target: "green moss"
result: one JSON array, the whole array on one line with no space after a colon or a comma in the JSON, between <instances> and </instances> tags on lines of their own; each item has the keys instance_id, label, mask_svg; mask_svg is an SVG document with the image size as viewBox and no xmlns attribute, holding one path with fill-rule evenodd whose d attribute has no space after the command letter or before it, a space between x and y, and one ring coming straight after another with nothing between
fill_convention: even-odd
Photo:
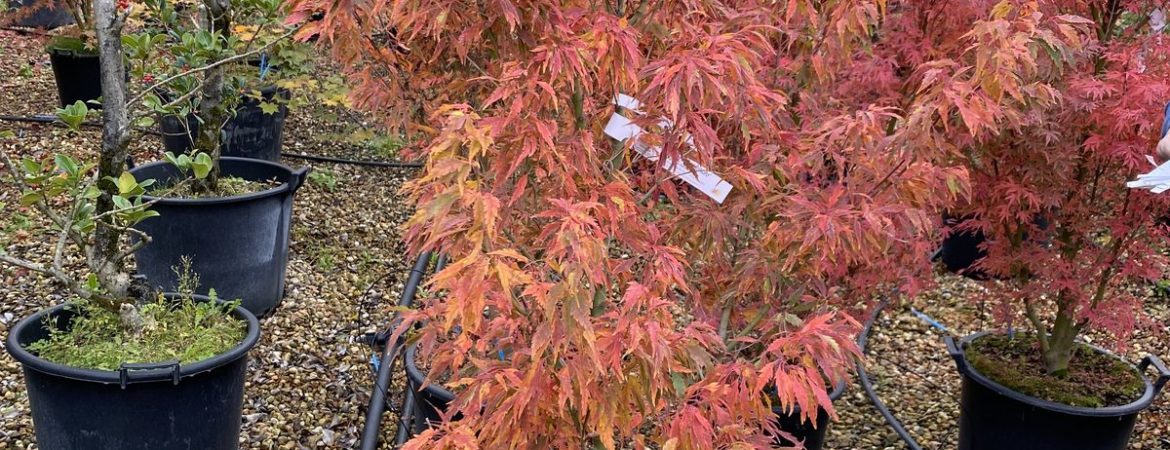
<instances>
[{"instance_id":1,"label":"green moss","mask_svg":"<svg viewBox=\"0 0 1170 450\"><path fill-rule=\"evenodd\" d=\"M206 198L219 198L245 195L264 191L282 184L275 181L252 181L237 177L222 177L218 180L216 192L204 192L196 190L193 183L185 183L181 185L177 189L172 191L173 185L165 184L157 184L151 188L151 195L167 194L164 197L171 198L199 199Z\"/></svg>"},{"instance_id":2,"label":"green moss","mask_svg":"<svg viewBox=\"0 0 1170 450\"><path fill-rule=\"evenodd\" d=\"M145 325L140 333L136 334L124 327L118 313L86 304L77 304L78 314L72 321L69 330L59 330L50 326L50 337L27 346L30 351L47 360L72 367L103 370L116 370L124 363L151 363L178 360L184 365L207 359L226 352L240 343L246 335L246 323L231 316L230 312L235 305L226 306L211 302L194 302L190 298L173 302L160 297L158 301L138 306Z\"/></svg>"},{"instance_id":3,"label":"green moss","mask_svg":"<svg viewBox=\"0 0 1170 450\"><path fill-rule=\"evenodd\" d=\"M1136 400L1144 392L1145 382L1133 367L1118 359L1097 352L1086 346L1078 345L1067 376L1057 378L1046 373L1038 346L1033 336L1019 335L1014 339L1000 335L989 335L973 341L966 350L966 358L975 370L999 384L1025 395L1070 406L1095 407L1120 406Z\"/></svg>"}]
</instances>

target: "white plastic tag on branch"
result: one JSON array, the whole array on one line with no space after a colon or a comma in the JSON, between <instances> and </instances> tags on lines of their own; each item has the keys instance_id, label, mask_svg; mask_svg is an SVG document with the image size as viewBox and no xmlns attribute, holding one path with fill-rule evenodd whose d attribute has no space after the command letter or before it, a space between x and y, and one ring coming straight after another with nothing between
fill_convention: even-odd
<instances>
[{"instance_id":1,"label":"white plastic tag on branch","mask_svg":"<svg viewBox=\"0 0 1170 450\"><path fill-rule=\"evenodd\" d=\"M719 176L702 166L697 162L688 158L685 162L681 160L667 161L663 166L677 177L705 194L721 205L731 191L733 187ZM607 136L619 141L631 140L633 148L639 155L655 162L659 160L661 148L646 145L637 141L637 137L644 132L642 128L633 123L630 119L615 112L606 126L604 131ZM641 104L636 99L620 93L615 100L615 104L631 111L639 111ZM669 126L671 122L662 119L663 126Z\"/></svg>"}]
</instances>

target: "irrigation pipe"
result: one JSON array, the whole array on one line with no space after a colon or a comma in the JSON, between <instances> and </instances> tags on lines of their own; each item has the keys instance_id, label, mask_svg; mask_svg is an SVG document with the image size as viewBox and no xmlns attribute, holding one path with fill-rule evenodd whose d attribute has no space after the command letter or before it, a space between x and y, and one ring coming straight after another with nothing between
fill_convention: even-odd
<instances>
[{"instance_id":1,"label":"irrigation pipe","mask_svg":"<svg viewBox=\"0 0 1170 450\"><path fill-rule=\"evenodd\" d=\"M901 423L878 397L864 367L864 363L859 360L856 364L857 372L864 391L871 402L894 431L905 443L909 450L922 450L922 448ZM872 327L883 310L887 305L889 301L882 301L874 310L866 322L863 329L858 338L858 345L863 356L865 356L865 350Z\"/></svg>"},{"instance_id":2,"label":"irrigation pipe","mask_svg":"<svg viewBox=\"0 0 1170 450\"><path fill-rule=\"evenodd\" d=\"M318 162L373 167L414 169L424 167L423 163L418 162L354 160L339 158L293 153L282 152L281 156ZM66 125L53 115L16 116L0 115L0 121L47 124ZM155 130L137 128L137 131L162 137L162 132ZM87 121L80 125L88 127L101 127L101 122Z\"/></svg>"},{"instance_id":3,"label":"irrigation pipe","mask_svg":"<svg viewBox=\"0 0 1170 450\"><path fill-rule=\"evenodd\" d=\"M57 116L53 115L14 116L0 115L0 121L18 122L48 124L66 126L64 122L60 121ZM95 121L85 121L80 124L81 126L98 128L102 127L102 123ZM163 134L159 131L135 127L135 131L160 136Z\"/></svg>"},{"instance_id":4,"label":"irrigation pipe","mask_svg":"<svg viewBox=\"0 0 1170 450\"><path fill-rule=\"evenodd\" d=\"M361 438L361 450L377 450L379 430L382 417L387 405L387 391L392 377L393 367L403 342L399 339L393 342L387 342L384 348L375 383L375 387L372 391ZM410 273L397 306L402 307L408 307L413 304L418 286L426 272L431 259L431 252L424 252L418 259ZM389 325L389 330L395 329L402 321L396 312ZM405 405L399 416L405 416L413 410L412 404L409 409ZM414 397L406 394L407 399Z\"/></svg>"},{"instance_id":5,"label":"irrigation pipe","mask_svg":"<svg viewBox=\"0 0 1170 450\"><path fill-rule=\"evenodd\" d=\"M422 168L424 164L417 162L379 161L357 160L352 160L321 156L292 153L282 152L280 156L318 162L333 163L361 166L395 168Z\"/></svg>"}]
</instances>

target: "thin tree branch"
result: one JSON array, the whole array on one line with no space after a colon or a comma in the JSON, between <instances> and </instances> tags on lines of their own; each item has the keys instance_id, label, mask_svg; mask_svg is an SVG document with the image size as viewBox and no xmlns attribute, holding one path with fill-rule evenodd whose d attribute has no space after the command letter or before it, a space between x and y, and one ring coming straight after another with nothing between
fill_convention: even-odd
<instances>
[{"instance_id":1,"label":"thin tree branch","mask_svg":"<svg viewBox=\"0 0 1170 450\"><path fill-rule=\"evenodd\" d=\"M194 68L166 78L151 85L138 94L131 98L127 103L132 104L142 100L146 94L155 90L178 78L210 70L220 66L242 60L260 53L267 50L284 39L290 37L301 29L298 27L288 31L272 42L251 51L220 60L198 68Z\"/></svg>"}]
</instances>

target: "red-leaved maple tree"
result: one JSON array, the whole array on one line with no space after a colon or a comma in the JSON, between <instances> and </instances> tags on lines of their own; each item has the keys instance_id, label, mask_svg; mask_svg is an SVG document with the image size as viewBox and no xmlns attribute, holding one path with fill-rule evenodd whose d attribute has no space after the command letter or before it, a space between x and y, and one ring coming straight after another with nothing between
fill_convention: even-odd
<instances>
[{"instance_id":1,"label":"red-leaved maple tree","mask_svg":"<svg viewBox=\"0 0 1170 450\"><path fill-rule=\"evenodd\" d=\"M883 292L915 290L926 277L939 212L966 192L966 169L946 166L960 154L935 131L941 112L920 107L915 99L921 64L950 49L922 45L926 35L945 34L953 41L936 45L960 48L942 2L869 0L430 0L396 1L294 0L290 22L306 22L301 37L317 36L350 75L355 103L424 138L425 171L406 188L417 209L405 232L413 251L440 249L452 260L428 285L438 295L407 315L410 323L425 322L417 338L433 374L451 374L445 385L458 394L448 414L463 416L419 435L406 448L616 448L623 445L669 449L768 448L777 432L772 407L812 417L821 406L832 414L828 381L842 379L856 356L856 322L845 311ZM672 168L709 169L726 180L732 190L722 204L679 181ZM616 110L646 131L632 142L612 141L603 131ZM624 93L643 103L637 110L615 109L614 99Z\"/></svg>"},{"instance_id":2,"label":"red-leaved maple tree","mask_svg":"<svg viewBox=\"0 0 1170 450\"><path fill-rule=\"evenodd\" d=\"M977 266L1005 281L987 285L1003 319L1026 316L1049 374L1060 376L1068 372L1077 336L1095 327L1122 341L1132 333L1143 315L1141 294L1130 288L1136 280L1160 277L1166 261L1158 249L1164 247L1165 228L1151 226L1166 212L1165 196L1126 188L1125 182L1153 169L1148 159L1161 136L1162 111L1170 96L1170 36L1163 29L1152 29L1149 17L1163 2L1136 0L1081 1L1049 0L1041 1L1007 1L951 10L953 20L974 25L962 27L961 45L939 54L922 74L920 95L933 97L939 115L937 133L965 153L973 190L970 205L958 211L972 218L959 229L980 230L988 237L987 256Z\"/></svg>"}]
</instances>

